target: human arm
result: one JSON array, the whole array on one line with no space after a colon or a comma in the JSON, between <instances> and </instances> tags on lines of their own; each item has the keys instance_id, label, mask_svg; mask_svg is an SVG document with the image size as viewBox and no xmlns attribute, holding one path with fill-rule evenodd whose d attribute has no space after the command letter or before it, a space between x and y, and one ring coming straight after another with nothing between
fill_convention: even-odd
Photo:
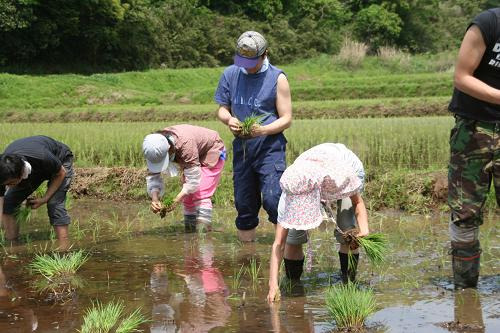
<instances>
[{"instance_id":1,"label":"human arm","mask_svg":"<svg viewBox=\"0 0 500 333\"><path fill-rule=\"evenodd\" d=\"M183 174L184 172L184 182L181 190L178 194L174 200L175 204L181 202L184 197L197 191L199 188L201 180L201 166L192 166L192 167L184 169Z\"/></svg>"},{"instance_id":2,"label":"human arm","mask_svg":"<svg viewBox=\"0 0 500 333\"><path fill-rule=\"evenodd\" d=\"M59 188L63 182L66 175L66 170L62 165L59 170L50 181L46 192L43 197L39 198L30 199L29 204L32 209L36 209L49 201L50 199Z\"/></svg>"},{"instance_id":3,"label":"human arm","mask_svg":"<svg viewBox=\"0 0 500 333\"><path fill-rule=\"evenodd\" d=\"M368 221L368 216L366 208L364 201L359 193L358 193L350 197L353 206L356 219L358 224L359 230L357 237L361 237L365 236L369 234Z\"/></svg>"},{"instance_id":4,"label":"human arm","mask_svg":"<svg viewBox=\"0 0 500 333\"><path fill-rule=\"evenodd\" d=\"M468 30L465 35L460 48L458 57L455 68L454 79L454 84L457 89L473 97L483 101L495 104L500 104L500 89L497 89L472 76L479 65L486 49L486 45L481 31L477 25L472 25Z\"/></svg>"},{"instance_id":5,"label":"human arm","mask_svg":"<svg viewBox=\"0 0 500 333\"><path fill-rule=\"evenodd\" d=\"M269 124L261 126L255 126L252 132L252 137L271 135L279 133L290 127L292 119L292 111L291 96L289 84L286 77L283 73L279 75L277 83L276 107L278 114L279 118Z\"/></svg>"},{"instance_id":6,"label":"human arm","mask_svg":"<svg viewBox=\"0 0 500 333\"><path fill-rule=\"evenodd\" d=\"M162 206L160 199L164 194L165 190L164 189L164 185L163 180L160 173L151 173L146 176L147 190L148 194L152 200L151 204L151 208L154 213L158 213L161 210Z\"/></svg>"},{"instance_id":7,"label":"human arm","mask_svg":"<svg viewBox=\"0 0 500 333\"><path fill-rule=\"evenodd\" d=\"M232 116L231 111L229 106L225 105L219 105L219 108L217 114L218 119L223 123L228 126L228 127L232 133L236 136L240 135L241 131L241 126L240 122L237 118Z\"/></svg>"},{"instance_id":8,"label":"human arm","mask_svg":"<svg viewBox=\"0 0 500 333\"><path fill-rule=\"evenodd\" d=\"M280 224L277 224L276 227L275 239L272 247L270 265L269 290L267 298L268 303L274 302L276 297L279 293L279 284L278 280L279 276L279 270L285 246L286 239L288 234L288 229L283 228Z\"/></svg>"}]
</instances>

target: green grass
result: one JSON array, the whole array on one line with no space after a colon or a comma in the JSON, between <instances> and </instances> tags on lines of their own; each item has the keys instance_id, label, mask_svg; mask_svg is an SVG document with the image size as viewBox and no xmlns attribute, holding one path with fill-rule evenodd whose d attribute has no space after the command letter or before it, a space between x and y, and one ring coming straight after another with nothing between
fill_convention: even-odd
<instances>
[{"instance_id":1,"label":"green grass","mask_svg":"<svg viewBox=\"0 0 500 333\"><path fill-rule=\"evenodd\" d=\"M94 302L91 308L87 310L84 316L82 326L79 332L84 333L104 333L111 332L111 329L115 326L118 321L124 310L124 306L122 302L109 302L108 304L104 305L98 301Z\"/></svg>"},{"instance_id":2,"label":"green grass","mask_svg":"<svg viewBox=\"0 0 500 333\"><path fill-rule=\"evenodd\" d=\"M142 72L132 72L108 74L80 75L69 74L61 75L22 75L0 74L0 119L11 121L27 121L36 119L49 122L55 119L62 121L84 119L96 121L120 119L125 120L140 121L145 118L178 119L212 119L215 108L213 97L219 79L224 69L220 68L213 68L149 70ZM288 65L282 66L289 80L292 93L294 106L298 111L302 110L301 103L321 101L329 101L334 104L339 100L358 100L357 105L363 105L361 100L395 98L450 98L452 87L452 74L450 70L453 66L455 56L454 52L435 55L421 55L411 56L407 64L389 64L375 56L366 58L361 67L354 70L347 69L333 57L322 56Z\"/></svg>"},{"instance_id":3,"label":"green grass","mask_svg":"<svg viewBox=\"0 0 500 333\"><path fill-rule=\"evenodd\" d=\"M372 290L360 289L355 283L349 283L347 284L338 284L333 286L326 292L325 301L327 310L339 329L359 330L363 328L366 319L375 312L376 308L375 298Z\"/></svg>"}]
</instances>

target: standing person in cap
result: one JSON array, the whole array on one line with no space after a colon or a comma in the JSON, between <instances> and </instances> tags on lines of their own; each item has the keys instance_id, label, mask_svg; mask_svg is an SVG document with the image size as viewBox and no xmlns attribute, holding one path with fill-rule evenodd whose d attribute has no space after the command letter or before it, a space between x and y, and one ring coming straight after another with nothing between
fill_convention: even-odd
<instances>
[{"instance_id":1,"label":"standing person in cap","mask_svg":"<svg viewBox=\"0 0 500 333\"><path fill-rule=\"evenodd\" d=\"M195 229L197 222L202 222L210 229L212 213L212 204L211 199L219 182L226 157L224 143L217 132L203 127L183 124L168 127L146 136L143 142L143 152L146 159L149 173L147 177L147 191L152 199L151 207L154 213L160 212L162 205L160 199L165 193L164 184L161 175L163 173L173 177L178 174L178 166L182 171L182 188L175 198L174 204L183 203L184 222L187 232Z\"/></svg>"},{"instance_id":2,"label":"standing person in cap","mask_svg":"<svg viewBox=\"0 0 500 333\"><path fill-rule=\"evenodd\" d=\"M16 140L8 146L0 157L0 214L6 239L15 240L19 234L19 227L14 216L22 202L28 198L44 181L48 180L48 185L45 195L40 198L29 198L28 203L32 209L36 209L46 203L50 223L53 227L57 238L61 243L61 247L65 247L69 238L68 233L68 227L70 219L65 206L66 197L73 175L73 152L64 144L46 136L33 136Z\"/></svg>"},{"instance_id":3,"label":"standing person in cap","mask_svg":"<svg viewBox=\"0 0 500 333\"><path fill-rule=\"evenodd\" d=\"M497 205L500 205L500 8L493 8L480 13L469 25L462 42L455 68L454 81L455 87L449 109L455 115L455 125L450 134L450 157L448 177L448 204L451 210L451 215L449 227L451 242L452 263L455 288L476 287L479 275L480 257L479 227L483 222L483 208L493 180L495 188Z\"/></svg>"},{"instance_id":4,"label":"standing person in cap","mask_svg":"<svg viewBox=\"0 0 500 333\"><path fill-rule=\"evenodd\" d=\"M284 253L286 258L301 259L300 265L286 265L287 259L285 259L285 266L286 274L289 279L299 280L303 270L303 255L302 245L308 241L307 230L318 227L323 222L322 203L329 205L333 202L337 201L337 224L340 229L348 234L354 232L357 237L362 237L368 235L368 216L364 202L361 196L364 182L364 169L362 163L354 153L342 144L324 143L307 150L298 157L292 165L288 167L281 178L280 183L283 190L279 203L278 214L278 223L271 254L268 301L273 302L279 291L278 280L280 263ZM355 279L359 253L358 249L350 249L350 245L336 229L335 235L340 245L339 253L342 281L346 283ZM349 251L354 253L351 265L349 265L348 255Z\"/></svg>"},{"instance_id":5,"label":"standing person in cap","mask_svg":"<svg viewBox=\"0 0 500 333\"><path fill-rule=\"evenodd\" d=\"M220 79L215 95L215 101L219 104L218 115L219 120L226 124L235 137L233 141L233 177L235 204L238 214L235 222L238 230L238 235L241 241L254 241L256 237L255 230L259 223L258 214L261 204L266 211L270 222L277 224L277 208L281 190L279 186L279 180L286 166L285 157L286 140L282 132L290 126L292 118L291 96L288 81L283 71L269 64L267 42L261 34L248 30L237 39L234 64L226 68ZM249 116L259 116L262 124L253 126L250 136L243 138L241 123Z\"/></svg>"}]
</instances>

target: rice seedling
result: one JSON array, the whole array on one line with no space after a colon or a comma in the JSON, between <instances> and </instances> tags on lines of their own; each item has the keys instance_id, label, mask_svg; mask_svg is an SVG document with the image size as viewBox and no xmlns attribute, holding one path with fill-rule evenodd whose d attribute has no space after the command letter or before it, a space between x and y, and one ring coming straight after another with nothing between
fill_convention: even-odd
<instances>
[{"instance_id":1,"label":"rice seedling","mask_svg":"<svg viewBox=\"0 0 500 333\"><path fill-rule=\"evenodd\" d=\"M50 297L57 301L62 301L72 297L74 290L82 286L83 282L75 276L76 272L88 259L88 254L81 250L72 253L60 254L56 252L51 255L45 254L37 254L28 267L32 274L42 275L43 279L34 282L34 287L41 293L48 293Z\"/></svg>"},{"instance_id":2,"label":"rice seedling","mask_svg":"<svg viewBox=\"0 0 500 333\"><path fill-rule=\"evenodd\" d=\"M251 137L252 131L254 127L260 125L262 121L262 116L258 116L254 114L253 114L246 118L245 118L243 122L240 122L241 128L241 133L242 137L246 138ZM246 160L246 140L243 140L243 159Z\"/></svg>"},{"instance_id":3,"label":"rice seedling","mask_svg":"<svg viewBox=\"0 0 500 333\"><path fill-rule=\"evenodd\" d=\"M247 272L249 275L251 280L254 285L258 282L258 276L261 268L261 264L260 262L257 266L257 262L256 258L251 258L250 261L249 265L247 268Z\"/></svg>"},{"instance_id":4,"label":"rice seedling","mask_svg":"<svg viewBox=\"0 0 500 333\"><path fill-rule=\"evenodd\" d=\"M175 203L175 195L171 194L164 196L164 198L162 200L162 207L160 210L160 218L164 218L166 215L168 213L174 210L176 206Z\"/></svg>"},{"instance_id":5,"label":"rice seedling","mask_svg":"<svg viewBox=\"0 0 500 333\"><path fill-rule=\"evenodd\" d=\"M372 290L368 289L360 289L356 283L349 283L347 284L338 284L331 287L326 291L325 301L327 310L339 329L359 330L363 328L366 319L375 312L376 306L374 294Z\"/></svg>"},{"instance_id":6,"label":"rice seedling","mask_svg":"<svg viewBox=\"0 0 500 333\"><path fill-rule=\"evenodd\" d=\"M111 302L105 305L104 305L98 301L94 302L96 303L92 303L92 307L86 311L81 329L78 331L81 333L104 333L111 332L111 330L117 323L124 310L124 306L122 302Z\"/></svg>"},{"instance_id":7,"label":"rice seedling","mask_svg":"<svg viewBox=\"0 0 500 333\"><path fill-rule=\"evenodd\" d=\"M372 233L366 236L362 237L358 237L353 233L347 234L348 243L352 244L356 244L360 246L364 251L368 259L373 265L377 266L384 262L385 258L388 248L388 243L387 239L384 234L380 233ZM349 262L352 267L353 257L352 251L349 251Z\"/></svg>"},{"instance_id":8,"label":"rice seedling","mask_svg":"<svg viewBox=\"0 0 500 333\"><path fill-rule=\"evenodd\" d=\"M89 258L89 254L82 250L65 254L61 254L56 252L51 255L47 254L36 254L34 260L28 265L31 272L35 274L39 274L49 279L59 276L63 277L66 276L74 275L78 270Z\"/></svg>"},{"instance_id":9,"label":"rice seedling","mask_svg":"<svg viewBox=\"0 0 500 333\"><path fill-rule=\"evenodd\" d=\"M240 269L238 271L235 269L233 274L231 284L233 291L235 291L239 289L241 285L241 279L245 269L245 265L241 265Z\"/></svg>"},{"instance_id":10,"label":"rice seedling","mask_svg":"<svg viewBox=\"0 0 500 333\"><path fill-rule=\"evenodd\" d=\"M141 312L141 308L137 308L139 309L134 310L129 316L122 320L116 330L116 333L127 333L136 331L137 328L148 321Z\"/></svg>"},{"instance_id":11,"label":"rice seedling","mask_svg":"<svg viewBox=\"0 0 500 333\"><path fill-rule=\"evenodd\" d=\"M23 224L28 223L31 219L32 215L32 211L31 207L27 204L19 206L15 214L16 222L19 224Z\"/></svg>"},{"instance_id":12,"label":"rice seedling","mask_svg":"<svg viewBox=\"0 0 500 333\"><path fill-rule=\"evenodd\" d=\"M242 136L247 137L251 135L254 127L260 125L262 122L262 116L258 116L254 114L253 114L248 117L245 118L243 122L240 122L241 128L241 132Z\"/></svg>"}]
</instances>

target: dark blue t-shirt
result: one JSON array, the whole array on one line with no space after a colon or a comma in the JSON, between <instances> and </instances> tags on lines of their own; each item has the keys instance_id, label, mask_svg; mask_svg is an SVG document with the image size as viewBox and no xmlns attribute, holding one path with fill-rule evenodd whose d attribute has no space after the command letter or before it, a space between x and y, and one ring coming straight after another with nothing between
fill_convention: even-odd
<instances>
[{"instance_id":1,"label":"dark blue t-shirt","mask_svg":"<svg viewBox=\"0 0 500 333\"><path fill-rule=\"evenodd\" d=\"M30 164L32 168L31 174L29 176L24 182L49 180L53 178L54 175L58 173L62 165L67 159L72 157L73 155L70 149L64 144L46 136L33 136L16 140L6 147L4 154L15 154L20 156ZM4 196L6 190L4 185L0 185L0 196Z\"/></svg>"},{"instance_id":2,"label":"dark blue t-shirt","mask_svg":"<svg viewBox=\"0 0 500 333\"><path fill-rule=\"evenodd\" d=\"M473 76L492 87L500 90L500 8L493 8L485 11L479 14L472 22L467 29L472 25L476 25L480 30L486 46L485 52L478 67L474 72ZM449 110L458 115L471 119L489 122L500 122L500 105L486 102L475 98L455 88L452 99L449 105Z\"/></svg>"}]
</instances>

